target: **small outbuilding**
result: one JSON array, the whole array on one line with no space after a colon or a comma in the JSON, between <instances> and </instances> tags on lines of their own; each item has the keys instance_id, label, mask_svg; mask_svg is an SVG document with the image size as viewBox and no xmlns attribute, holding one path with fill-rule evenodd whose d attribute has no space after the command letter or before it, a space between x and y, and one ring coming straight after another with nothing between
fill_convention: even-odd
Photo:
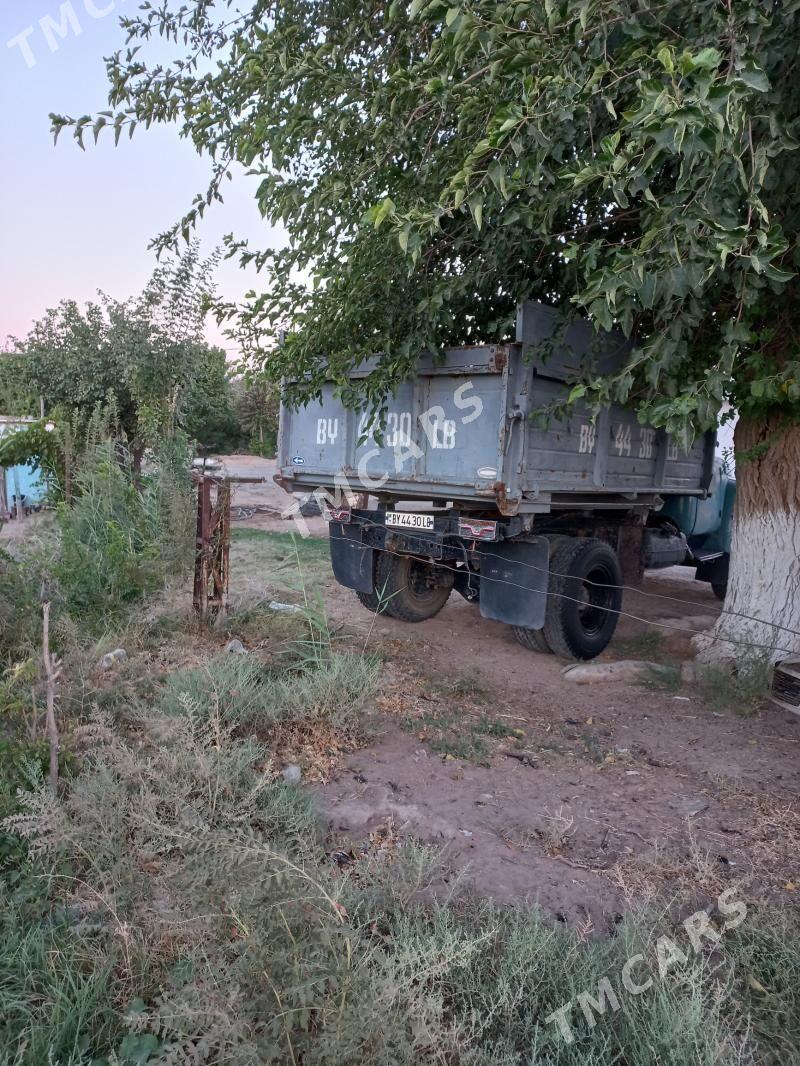
<instances>
[{"instance_id":1,"label":"small outbuilding","mask_svg":"<svg viewBox=\"0 0 800 1066\"><path fill-rule=\"evenodd\" d=\"M40 470L34 464L22 464L6 468L0 467L0 521L23 517L31 512L40 508L45 496L46 486ZM9 435L36 423L38 418L0 415L0 444Z\"/></svg>"}]
</instances>

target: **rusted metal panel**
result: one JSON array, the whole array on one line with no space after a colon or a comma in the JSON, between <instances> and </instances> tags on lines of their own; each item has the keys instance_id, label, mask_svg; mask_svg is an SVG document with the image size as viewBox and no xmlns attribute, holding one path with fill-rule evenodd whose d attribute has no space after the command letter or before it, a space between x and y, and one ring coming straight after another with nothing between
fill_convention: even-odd
<instances>
[{"instance_id":1,"label":"rusted metal panel","mask_svg":"<svg viewBox=\"0 0 800 1066\"><path fill-rule=\"evenodd\" d=\"M200 476L197 480L197 507L194 588L193 602L194 608L203 622L226 610L229 583L230 534L231 526L231 479L222 480L207 476Z\"/></svg>"}]
</instances>

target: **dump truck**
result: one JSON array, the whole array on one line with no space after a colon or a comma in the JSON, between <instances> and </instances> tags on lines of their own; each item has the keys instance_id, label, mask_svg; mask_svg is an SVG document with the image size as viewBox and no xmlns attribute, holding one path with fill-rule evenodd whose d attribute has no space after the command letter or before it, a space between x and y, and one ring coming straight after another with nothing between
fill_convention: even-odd
<instances>
[{"instance_id":1,"label":"dump truck","mask_svg":"<svg viewBox=\"0 0 800 1066\"><path fill-rule=\"evenodd\" d=\"M281 407L276 481L289 493L312 493L324 502L328 519L332 568L338 582L354 591L365 607L408 622L423 622L441 611L453 591L477 605L483 617L507 623L523 646L569 658L592 659L606 648L617 625L624 587L640 585L645 570L686 564L724 597L730 548L730 520L735 483L715 455L715 432L704 433L686 449L663 430L640 424L633 409L613 404L594 414L582 403L581 375L613 370L627 354L627 340L615 331L599 337L586 320L565 321L554 308L528 301L518 308L515 342L455 348L419 357L416 375L396 388L379 420L344 405L332 383L303 408ZM352 370L352 379L364 377L375 368L377 356Z\"/></svg>"}]
</instances>

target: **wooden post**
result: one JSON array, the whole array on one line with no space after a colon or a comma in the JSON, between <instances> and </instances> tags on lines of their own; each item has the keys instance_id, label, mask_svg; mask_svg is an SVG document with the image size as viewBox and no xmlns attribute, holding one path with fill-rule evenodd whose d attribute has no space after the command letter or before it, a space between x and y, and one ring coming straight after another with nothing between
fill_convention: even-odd
<instances>
[{"instance_id":1,"label":"wooden post","mask_svg":"<svg viewBox=\"0 0 800 1066\"><path fill-rule=\"evenodd\" d=\"M50 751L49 782L54 793L57 789L58 776L59 737L55 713L56 686L61 673L62 666L58 659L50 654L49 633L50 611L50 603L46 601L43 605L43 659L46 681L46 722Z\"/></svg>"},{"instance_id":2,"label":"wooden post","mask_svg":"<svg viewBox=\"0 0 800 1066\"><path fill-rule=\"evenodd\" d=\"M13 466L12 470L13 476L14 492L16 500L16 515L18 520L22 521L24 517L24 508L20 489L18 468Z\"/></svg>"}]
</instances>

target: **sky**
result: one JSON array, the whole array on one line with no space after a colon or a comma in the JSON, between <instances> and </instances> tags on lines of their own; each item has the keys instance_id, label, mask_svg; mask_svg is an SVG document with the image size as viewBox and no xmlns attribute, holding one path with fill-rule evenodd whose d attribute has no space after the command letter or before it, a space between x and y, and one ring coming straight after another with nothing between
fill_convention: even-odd
<instances>
[{"instance_id":1,"label":"sky","mask_svg":"<svg viewBox=\"0 0 800 1066\"><path fill-rule=\"evenodd\" d=\"M112 136L101 137L97 148L89 137L83 153L65 130L56 147L49 129L49 112L78 116L107 108L104 57L125 43L118 17L134 12L139 0L3 0L0 6L0 214L0 343L9 335L24 336L34 321L62 299L91 300L99 288L119 300L140 292L155 266L155 254L147 249L151 239L182 217L195 193L205 189L208 165L171 126L138 131L130 143L125 135L115 149ZM257 180L240 172L224 191L225 203L212 206L199 230L204 255L210 253L228 231L251 240L262 249L281 239L259 215L254 196ZM231 262L221 263L217 277L220 295L237 300L257 282ZM207 338L231 350L233 343L209 322Z\"/></svg>"}]
</instances>

